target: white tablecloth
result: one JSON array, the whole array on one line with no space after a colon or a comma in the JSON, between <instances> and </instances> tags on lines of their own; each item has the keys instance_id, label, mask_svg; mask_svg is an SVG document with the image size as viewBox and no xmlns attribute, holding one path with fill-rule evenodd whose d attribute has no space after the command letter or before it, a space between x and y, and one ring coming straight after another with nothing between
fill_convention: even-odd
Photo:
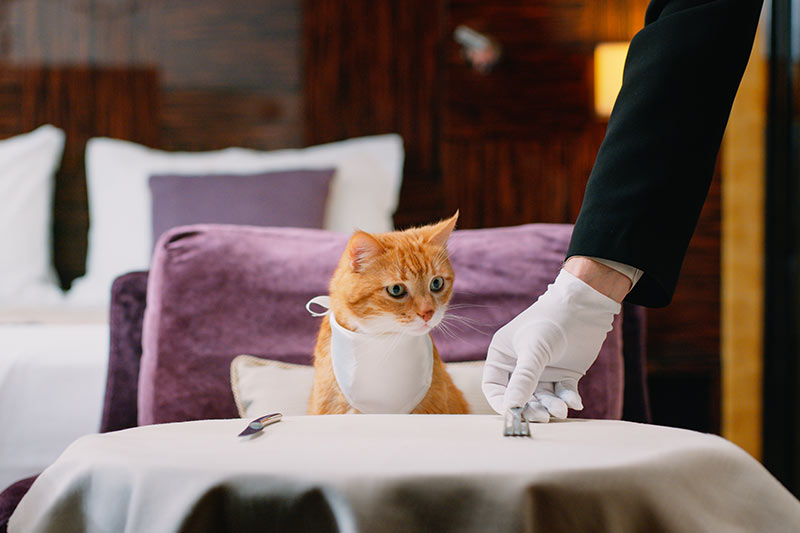
<instances>
[{"instance_id":1,"label":"white tablecloth","mask_svg":"<svg viewBox=\"0 0 800 533\"><path fill-rule=\"evenodd\" d=\"M246 420L205 421L144 427L79 439L37 480L12 517L9 532L68 531L168 532L173 531L364 531L614 531L791 531L800 526L800 503L756 461L734 445L718 437L683 430L613 421L571 421L533 426L533 438L502 438L499 416L373 415L288 417L255 438L237 438Z\"/></svg>"}]
</instances>

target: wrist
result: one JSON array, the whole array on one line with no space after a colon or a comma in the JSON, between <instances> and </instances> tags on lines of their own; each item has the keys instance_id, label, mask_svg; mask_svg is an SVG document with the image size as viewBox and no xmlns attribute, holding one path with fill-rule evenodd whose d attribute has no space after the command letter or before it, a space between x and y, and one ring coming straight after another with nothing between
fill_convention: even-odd
<instances>
[{"instance_id":1,"label":"wrist","mask_svg":"<svg viewBox=\"0 0 800 533\"><path fill-rule=\"evenodd\" d=\"M565 270L585 283L600 293L610 298L620 304L632 287L631 279L614 269L586 257L578 256L573 256L568 259L564 265Z\"/></svg>"}]
</instances>

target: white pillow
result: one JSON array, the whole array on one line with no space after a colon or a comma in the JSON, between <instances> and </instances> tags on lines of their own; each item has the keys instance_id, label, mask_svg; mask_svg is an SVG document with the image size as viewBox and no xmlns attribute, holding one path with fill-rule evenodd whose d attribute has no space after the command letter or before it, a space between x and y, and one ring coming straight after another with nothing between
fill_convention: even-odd
<instances>
[{"instance_id":1,"label":"white pillow","mask_svg":"<svg viewBox=\"0 0 800 533\"><path fill-rule=\"evenodd\" d=\"M231 383L234 399L240 416L246 418L255 418L273 412L280 412L287 416L306 415L312 386L314 370L312 366L285 363L263 359L247 355L240 355L231 361ZM456 386L462 391L469 406L471 414L496 414L486 400L481 390L481 383L484 361L446 363L446 367Z\"/></svg>"},{"instance_id":2,"label":"white pillow","mask_svg":"<svg viewBox=\"0 0 800 533\"><path fill-rule=\"evenodd\" d=\"M0 305L7 307L30 307L54 303L60 300L61 296L51 259L53 195L54 191L54 175L60 165L64 144L64 132L50 125L44 125L31 132L0 141Z\"/></svg>"},{"instance_id":3,"label":"white pillow","mask_svg":"<svg viewBox=\"0 0 800 533\"><path fill-rule=\"evenodd\" d=\"M392 231L392 215L396 209L402 180L403 154L402 138L394 134L353 139L301 149L266 152L237 148L195 153L158 151L130 142L105 138L93 138L87 142L86 159L90 222L86 276L77 281L71 298L88 303L106 304L111 283L116 276L130 271L149 269L152 248L151 235L151 201L147 180L154 174L202 175L207 174L252 173L275 170L328 168L335 167L337 171L330 185L324 228L332 231L351 232L357 228L374 232Z\"/></svg>"}]
</instances>

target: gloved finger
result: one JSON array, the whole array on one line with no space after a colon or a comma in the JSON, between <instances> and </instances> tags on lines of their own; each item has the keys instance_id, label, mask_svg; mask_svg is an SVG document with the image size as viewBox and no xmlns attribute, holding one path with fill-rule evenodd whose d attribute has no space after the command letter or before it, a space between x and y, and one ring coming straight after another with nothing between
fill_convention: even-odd
<instances>
[{"instance_id":1,"label":"gloved finger","mask_svg":"<svg viewBox=\"0 0 800 533\"><path fill-rule=\"evenodd\" d=\"M563 419L567 418L568 410L567 404L555 394L553 382L540 382L537 387L534 397L542 404L552 416L559 419Z\"/></svg>"},{"instance_id":2,"label":"gloved finger","mask_svg":"<svg viewBox=\"0 0 800 533\"><path fill-rule=\"evenodd\" d=\"M482 383L482 391L487 401L494 411L500 414L504 414L505 411L503 407L503 400L506 387L500 385L489 383Z\"/></svg>"},{"instance_id":3,"label":"gloved finger","mask_svg":"<svg viewBox=\"0 0 800 533\"><path fill-rule=\"evenodd\" d=\"M499 414L503 414L505 410L503 407L503 399L506 391L510 376L516 365L516 359L509 355L498 349L493 344L488 348L487 358L484 367L482 378L482 391L491 407Z\"/></svg>"},{"instance_id":4,"label":"gloved finger","mask_svg":"<svg viewBox=\"0 0 800 533\"><path fill-rule=\"evenodd\" d=\"M512 373L508 382L503 401L503 406L504 410L511 407L517 407L523 405L532 398L534 391L546 364L547 354L541 351L543 347L537 343L524 349L526 353L519 353L517 364Z\"/></svg>"},{"instance_id":5,"label":"gloved finger","mask_svg":"<svg viewBox=\"0 0 800 533\"><path fill-rule=\"evenodd\" d=\"M550 414L546 408L536 399L533 399L526 403L523 414L528 422L547 423L550 419Z\"/></svg>"},{"instance_id":6,"label":"gloved finger","mask_svg":"<svg viewBox=\"0 0 800 533\"><path fill-rule=\"evenodd\" d=\"M584 408L581 397L578 391L578 380L569 378L561 381L555 384L555 394L566 403L566 405L575 410L581 410Z\"/></svg>"}]
</instances>

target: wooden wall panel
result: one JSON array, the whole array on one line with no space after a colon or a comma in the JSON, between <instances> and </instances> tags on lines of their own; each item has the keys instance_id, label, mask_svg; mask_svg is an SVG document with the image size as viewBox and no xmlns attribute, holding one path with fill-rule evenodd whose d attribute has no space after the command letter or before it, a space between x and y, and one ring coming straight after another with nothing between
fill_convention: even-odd
<instances>
[{"instance_id":1,"label":"wooden wall panel","mask_svg":"<svg viewBox=\"0 0 800 533\"><path fill-rule=\"evenodd\" d=\"M15 66L100 66L114 68L151 69L158 73L166 120L160 120L162 147L170 149L209 149L235 145L271 149L299 146L302 142L301 117L300 40L301 0L241 0L233 3L216 0L173 0L169 2L118 0L73 0L58 2L47 0L18 0L0 4L0 35L8 36L6 44L0 41L0 60Z\"/></svg>"},{"instance_id":2,"label":"wooden wall panel","mask_svg":"<svg viewBox=\"0 0 800 533\"><path fill-rule=\"evenodd\" d=\"M303 102L306 144L335 141L354 136L393 132L403 135L406 155L403 190L395 222L399 227L421 223L446 216L441 194L439 161L440 71L439 50L441 46L440 23L440 3L420 0L349 0L304 0L304 67Z\"/></svg>"},{"instance_id":3,"label":"wooden wall panel","mask_svg":"<svg viewBox=\"0 0 800 533\"><path fill-rule=\"evenodd\" d=\"M583 191L606 126L595 117L593 106L593 50L598 41L629 40L643 21L631 18L642 11L643 2L581 2L504 0L489 2L470 0L451 0L446 2L445 35L451 36L458 25L466 25L489 35L503 47L503 57L493 71L487 75L477 72L464 62L460 46L451 37L443 41L445 52L442 98L442 131L444 150L442 159L443 193L447 202L461 204L462 194L472 194L477 201L461 205L463 211L472 211L461 221L469 227L530 222L574 222L582 201ZM476 173L484 175L479 195L463 190L476 184L461 178ZM490 153L507 153L511 156L495 166ZM516 206L509 203L517 195ZM501 185L496 192L495 179Z\"/></svg>"},{"instance_id":4,"label":"wooden wall panel","mask_svg":"<svg viewBox=\"0 0 800 533\"><path fill-rule=\"evenodd\" d=\"M297 0L238 0L234 2L215 0L171 0L167 2L147 0L17 0L2 3L0 25L10 36L8 47L0 51L6 61L17 64L89 64L121 67L135 65L159 69L163 86L170 88L254 89L280 91L297 91L300 87L300 28L301 2Z\"/></svg>"},{"instance_id":5,"label":"wooden wall panel","mask_svg":"<svg viewBox=\"0 0 800 533\"><path fill-rule=\"evenodd\" d=\"M446 1L444 82L443 101L444 109L443 124L445 137L464 136L483 138L505 135L514 138L534 136L551 128L582 128L592 116L592 76L590 71L593 43L589 36L593 31L591 1L577 2L507 0L488 2L469 0ZM503 47L501 62L488 74L478 73L464 62L460 46L452 38L455 28L462 24L491 36Z\"/></svg>"},{"instance_id":6,"label":"wooden wall panel","mask_svg":"<svg viewBox=\"0 0 800 533\"><path fill-rule=\"evenodd\" d=\"M462 209L459 224L463 228L475 228L513 225L528 222L574 222L582 202L583 193L596 153L596 147L602 138L604 127L593 127L570 135L562 134L540 139L510 140L506 139L476 140L449 139L443 142L442 164L445 177L445 199L449 213L457 208Z\"/></svg>"},{"instance_id":7,"label":"wooden wall panel","mask_svg":"<svg viewBox=\"0 0 800 533\"><path fill-rule=\"evenodd\" d=\"M60 67L42 68L18 68L6 66L0 69L0 115L13 118L0 121L0 136L7 137L50 123L65 130L66 135L64 153L60 169L56 176L53 230L54 259L64 286L84 272L89 220L86 189L84 156L86 141L93 136L109 136L128 139L148 145L156 145L159 133L157 121L152 118L158 116L158 79L155 71L130 69L101 69Z\"/></svg>"},{"instance_id":8,"label":"wooden wall panel","mask_svg":"<svg viewBox=\"0 0 800 533\"><path fill-rule=\"evenodd\" d=\"M162 113L160 118L161 148L168 150L207 150L238 146L260 149L271 149L301 145L297 132L292 133L300 120L299 111L299 96L294 94L275 95L267 91L248 90L198 89L166 89L161 91Z\"/></svg>"},{"instance_id":9,"label":"wooden wall panel","mask_svg":"<svg viewBox=\"0 0 800 533\"><path fill-rule=\"evenodd\" d=\"M485 75L466 67L459 53L452 57L445 69L447 73L443 122L444 137L469 137L488 138L502 136L516 138L540 135L550 128L582 130L593 117L592 98L591 50L575 51L543 47L538 51L521 53L533 46L530 42L520 46L521 50L517 52L504 42L505 52L501 62L490 74Z\"/></svg>"},{"instance_id":10,"label":"wooden wall panel","mask_svg":"<svg viewBox=\"0 0 800 533\"><path fill-rule=\"evenodd\" d=\"M83 271L88 216L86 206L82 148L88 135L108 135L170 150L205 150L235 145L265 149L296 147L302 144L300 104L300 0L241 0L233 3L216 0L173 0L169 2L118 0L19 0L0 2L0 60L15 80L21 69L45 78L22 85L0 83L0 109L7 110L0 118L0 131L6 135L16 134L48 121L68 127L67 150L56 193L55 259L64 284ZM11 103L25 97L28 107L14 107Z\"/></svg>"}]
</instances>

